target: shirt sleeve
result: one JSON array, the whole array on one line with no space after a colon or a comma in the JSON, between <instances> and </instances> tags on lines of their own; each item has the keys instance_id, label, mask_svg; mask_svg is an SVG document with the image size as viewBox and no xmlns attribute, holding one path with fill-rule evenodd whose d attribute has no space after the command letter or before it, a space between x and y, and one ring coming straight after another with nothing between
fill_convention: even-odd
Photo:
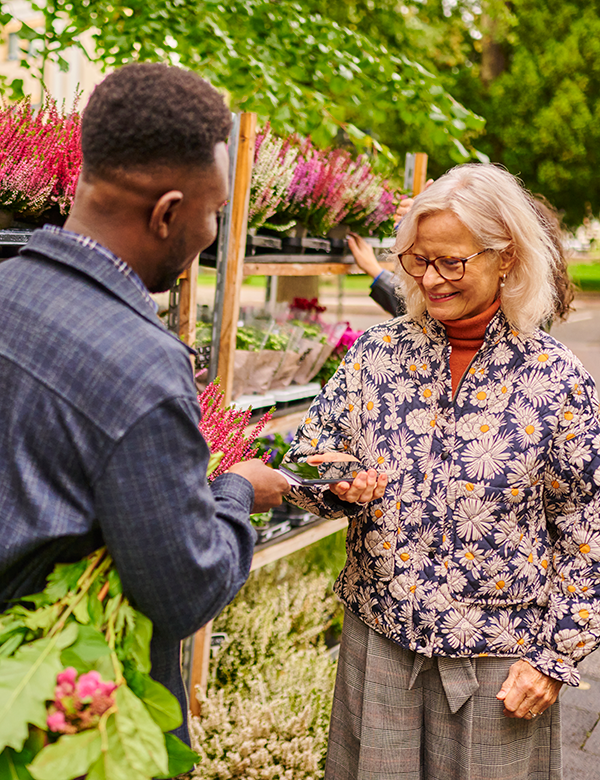
<instances>
[{"instance_id":1,"label":"shirt sleeve","mask_svg":"<svg viewBox=\"0 0 600 780\"><path fill-rule=\"evenodd\" d=\"M402 315L405 311L405 307L403 299L398 297L395 290L394 279L394 274L385 268L374 280L371 286L370 297L386 311L393 316Z\"/></svg>"},{"instance_id":2,"label":"shirt sleeve","mask_svg":"<svg viewBox=\"0 0 600 780\"><path fill-rule=\"evenodd\" d=\"M256 534L248 519L255 495L251 483L237 474L223 474L209 486L206 478L209 450L198 429L199 411L196 398L180 397L164 402L145 415L119 441L101 477L94 486L96 515L108 548L115 561L126 594L139 609L153 621L156 633L177 639L190 635L215 616L235 595L249 574Z\"/></svg>"},{"instance_id":3,"label":"shirt sleeve","mask_svg":"<svg viewBox=\"0 0 600 780\"><path fill-rule=\"evenodd\" d=\"M580 679L575 664L600 645L600 421L598 415L598 399L591 379L585 375L576 383L565 404L559 411L558 429L546 473L544 486L547 522L553 543L552 573L547 603L535 644L529 650L526 657L533 666L549 676L571 685L577 685Z\"/></svg>"},{"instance_id":4,"label":"shirt sleeve","mask_svg":"<svg viewBox=\"0 0 600 780\"><path fill-rule=\"evenodd\" d=\"M285 460L295 462L304 460L310 455L328 452L339 452L360 457L357 449L356 422L359 418L360 395L352 381L348 382L347 365L359 359L359 347L355 346L346 356L335 374L314 401L297 431L290 449L286 455ZM325 486L291 486L287 500L322 517L334 518L346 515L351 516L364 512L365 506L342 501Z\"/></svg>"}]
</instances>

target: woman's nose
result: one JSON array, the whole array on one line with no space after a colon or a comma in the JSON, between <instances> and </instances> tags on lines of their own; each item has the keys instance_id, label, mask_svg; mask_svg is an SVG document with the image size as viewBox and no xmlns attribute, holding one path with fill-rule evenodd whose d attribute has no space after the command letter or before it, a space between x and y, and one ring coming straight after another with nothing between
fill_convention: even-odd
<instances>
[{"instance_id":1,"label":"woman's nose","mask_svg":"<svg viewBox=\"0 0 600 780\"><path fill-rule=\"evenodd\" d=\"M425 286L430 287L441 283L445 281L439 273L433 264L429 264L427 268L425 273L422 278L422 282Z\"/></svg>"}]
</instances>

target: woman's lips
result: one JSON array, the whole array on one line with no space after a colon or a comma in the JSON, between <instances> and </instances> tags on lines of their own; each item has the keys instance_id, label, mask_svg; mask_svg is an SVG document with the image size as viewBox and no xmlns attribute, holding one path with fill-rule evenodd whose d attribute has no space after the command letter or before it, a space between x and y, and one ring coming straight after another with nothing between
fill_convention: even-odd
<instances>
[{"instance_id":1,"label":"woman's lips","mask_svg":"<svg viewBox=\"0 0 600 780\"><path fill-rule=\"evenodd\" d=\"M433 301L440 301L447 300L453 297L459 293L456 291L451 293L438 294L428 293L429 299Z\"/></svg>"}]
</instances>

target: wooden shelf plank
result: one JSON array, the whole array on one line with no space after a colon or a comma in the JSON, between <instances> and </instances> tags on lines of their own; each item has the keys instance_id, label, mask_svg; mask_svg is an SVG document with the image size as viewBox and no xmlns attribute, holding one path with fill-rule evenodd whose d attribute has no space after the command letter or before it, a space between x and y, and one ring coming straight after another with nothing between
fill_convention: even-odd
<instances>
[{"instance_id":1,"label":"wooden shelf plank","mask_svg":"<svg viewBox=\"0 0 600 780\"><path fill-rule=\"evenodd\" d=\"M354 267L353 264L337 262L315 262L311 263L301 262L279 262L269 263L245 262L243 270L245 277L250 276L262 275L271 276L307 276L338 275L347 274L350 269Z\"/></svg>"},{"instance_id":2,"label":"wooden shelf plank","mask_svg":"<svg viewBox=\"0 0 600 780\"><path fill-rule=\"evenodd\" d=\"M359 274L363 273L356 264L349 262L333 262L328 255L321 256L329 259L327 261L311 262L297 260L303 256L295 255L296 262L257 262L255 258L246 259L243 268L244 277L257 275L274 276L309 276ZM383 268L393 271L396 263L389 261L384 261L380 263ZM282 256L273 255L265 257L277 258ZM322 257L316 255L313 257Z\"/></svg>"},{"instance_id":3,"label":"wooden shelf plank","mask_svg":"<svg viewBox=\"0 0 600 780\"><path fill-rule=\"evenodd\" d=\"M310 405L313 399L308 399L304 409L295 411L291 413L272 418L266 425L262 431L261 436L268 435L274 433L283 433L296 429L303 420ZM256 423L249 425L246 429L246 435L252 435L256 425Z\"/></svg>"},{"instance_id":4,"label":"wooden shelf plank","mask_svg":"<svg viewBox=\"0 0 600 780\"><path fill-rule=\"evenodd\" d=\"M326 519L320 519L313 524L295 529L281 538L278 538L257 547L252 560L251 571L278 560L291 554L347 527L349 521L345 517L332 520Z\"/></svg>"}]
</instances>

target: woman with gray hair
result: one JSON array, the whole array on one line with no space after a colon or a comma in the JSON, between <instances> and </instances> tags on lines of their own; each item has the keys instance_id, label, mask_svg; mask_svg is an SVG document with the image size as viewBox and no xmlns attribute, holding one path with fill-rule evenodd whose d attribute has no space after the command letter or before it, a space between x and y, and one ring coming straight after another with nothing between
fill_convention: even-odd
<instances>
[{"instance_id":1,"label":"woman with gray hair","mask_svg":"<svg viewBox=\"0 0 600 780\"><path fill-rule=\"evenodd\" d=\"M580 683L576 664L600 643L600 424L594 383L573 353L539 328L555 310L553 272L558 253L528 194L511 174L493 165L464 165L453 169L420 194L399 228L395 248L407 314L371 328L360 338L312 406L297 433L289 458L319 462L327 452L354 456L369 468L359 485L344 483L316 488L293 488L292 500L325 516L348 515L347 561L335 588L346 607L325 777L332 780L553 780L561 778L559 688Z\"/></svg>"}]
</instances>

